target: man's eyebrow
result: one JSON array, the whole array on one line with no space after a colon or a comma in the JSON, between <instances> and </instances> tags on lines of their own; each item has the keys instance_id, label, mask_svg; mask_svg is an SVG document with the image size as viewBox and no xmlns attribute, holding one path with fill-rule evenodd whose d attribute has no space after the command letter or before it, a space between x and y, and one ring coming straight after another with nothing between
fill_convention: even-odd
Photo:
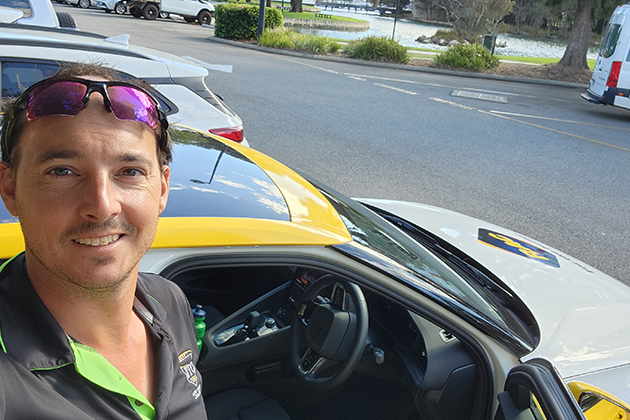
<instances>
[{"instance_id":1,"label":"man's eyebrow","mask_svg":"<svg viewBox=\"0 0 630 420\"><path fill-rule=\"evenodd\" d=\"M53 160L60 159L74 159L79 157L79 152L72 150L52 150L46 152L39 156L37 160L37 164L42 164Z\"/></svg>"},{"instance_id":2,"label":"man's eyebrow","mask_svg":"<svg viewBox=\"0 0 630 420\"><path fill-rule=\"evenodd\" d=\"M133 163L137 163L145 165L150 165L152 161L152 160L143 155L135 154L122 154L117 160L120 162Z\"/></svg>"}]
</instances>

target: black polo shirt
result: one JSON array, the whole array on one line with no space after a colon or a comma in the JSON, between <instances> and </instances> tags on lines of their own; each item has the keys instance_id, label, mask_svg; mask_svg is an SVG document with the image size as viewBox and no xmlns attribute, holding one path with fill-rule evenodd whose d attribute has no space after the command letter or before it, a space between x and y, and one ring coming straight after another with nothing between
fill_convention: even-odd
<instances>
[{"instance_id":1,"label":"black polo shirt","mask_svg":"<svg viewBox=\"0 0 630 420\"><path fill-rule=\"evenodd\" d=\"M199 357L191 309L182 291L174 284L156 275L139 274L134 308L148 327L152 337L155 351L156 387L154 406L112 365L93 349L74 341L66 335L35 292L26 273L24 254L20 254L2 267L0 273L0 419L14 420L25 419L157 419L205 419L206 415L201 391L202 385L201 375L195 367Z\"/></svg>"}]
</instances>

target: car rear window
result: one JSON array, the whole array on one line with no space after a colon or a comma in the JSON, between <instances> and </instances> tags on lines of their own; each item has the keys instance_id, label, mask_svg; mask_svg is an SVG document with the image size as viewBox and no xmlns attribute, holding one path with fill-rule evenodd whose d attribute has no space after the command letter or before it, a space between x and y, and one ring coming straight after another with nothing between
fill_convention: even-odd
<instances>
[{"instance_id":1,"label":"car rear window","mask_svg":"<svg viewBox=\"0 0 630 420\"><path fill-rule=\"evenodd\" d=\"M0 0L0 6L15 9L21 10L23 13L23 17L29 17L32 15L32 11L30 3L28 0Z\"/></svg>"},{"instance_id":2,"label":"car rear window","mask_svg":"<svg viewBox=\"0 0 630 420\"><path fill-rule=\"evenodd\" d=\"M201 133L178 127L170 130L174 146L173 154L174 160L170 166L171 172L169 197L166 209L161 217L226 217L251 218L290 221L289 209L278 187L260 167L243 155L223 143Z\"/></svg>"}]
</instances>

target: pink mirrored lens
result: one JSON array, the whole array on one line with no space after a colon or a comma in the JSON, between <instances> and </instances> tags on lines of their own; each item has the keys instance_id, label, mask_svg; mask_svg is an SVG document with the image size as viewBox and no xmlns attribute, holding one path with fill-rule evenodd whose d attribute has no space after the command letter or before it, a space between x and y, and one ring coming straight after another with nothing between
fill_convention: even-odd
<instances>
[{"instance_id":1,"label":"pink mirrored lens","mask_svg":"<svg viewBox=\"0 0 630 420\"><path fill-rule=\"evenodd\" d=\"M111 108L113 113L118 119L125 120L131 120L141 122L146 124L154 130L159 126L158 114L155 102L145 93L135 88L122 86L111 86L106 89L111 102Z\"/></svg>"},{"instance_id":2,"label":"pink mirrored lens","mask_svg":"<svg viewBox=\"0 0 630 420\"><path fill-rule=\"evenodd\" d=\"M84 84L68 81L53 81L36 87L30 94L28 101L27 114L28 121L34 121L40 118L51 115L62 115L75 116L80 112L83 107L83 99L88 88Z\"/></svg>"}]
</instances>

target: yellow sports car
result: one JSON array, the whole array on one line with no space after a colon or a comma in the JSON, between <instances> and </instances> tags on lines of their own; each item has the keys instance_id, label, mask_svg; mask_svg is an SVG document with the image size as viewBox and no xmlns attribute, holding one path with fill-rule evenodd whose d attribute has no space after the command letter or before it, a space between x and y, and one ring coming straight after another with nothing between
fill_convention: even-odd
<instances>
[{"instance_id":1,"label":"yellow sports car","mask_svg":"<svg viewBox=\"0 0 630 420\"><path fill-rule=\"evenodd\" d=\"M630 387L630 288L593 268L539 242L503 228L439 208L414 203L369 199L354 200L298 174L259 152L219 138L177 126L171 131L175 142L169 202L152 248L141 261L141 270L160 274L182 287L198 315L206 313L199 365L210 419L227 419L230 411L240 418L252 418L349 420L580 419L622 419L627 418ZM24 249L18 222L0 204L0 263Z\"/></svg>"}]
</instances>

